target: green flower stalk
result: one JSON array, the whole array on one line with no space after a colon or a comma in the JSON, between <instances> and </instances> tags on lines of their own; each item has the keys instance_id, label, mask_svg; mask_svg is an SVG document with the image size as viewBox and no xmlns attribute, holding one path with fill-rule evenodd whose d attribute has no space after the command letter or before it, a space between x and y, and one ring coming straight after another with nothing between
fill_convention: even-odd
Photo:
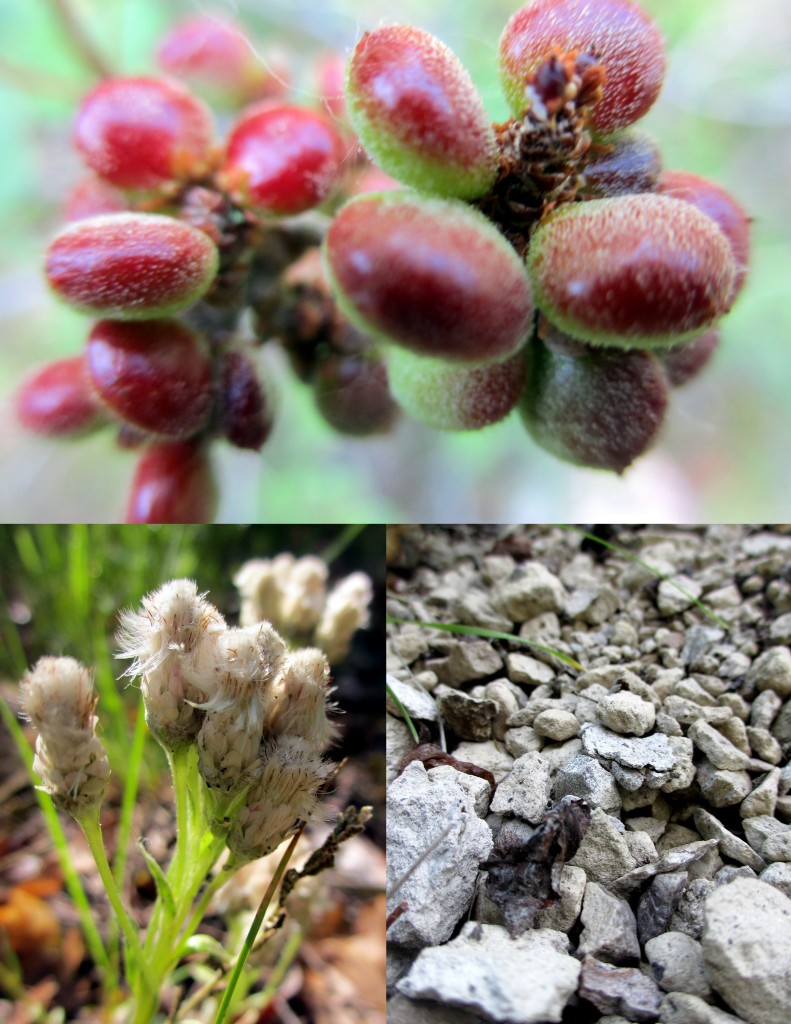
<instances>
[{"instance_id":1,"label":"green flower stalk","mask_svg":"<svg viewBox=\"0 0 791 1024\"><path fill-rule=\"evenodd\" d=\"M90 671L72 657L42 657L24 677L21 684L23 708L38 733L33 767L42 780L42 789L51 795L56 806L79 820L97 811L105 792L110 772L108 761L102 744L96 734L97 717L94 713L96 700Z\"/></svg>"}]
</instances>

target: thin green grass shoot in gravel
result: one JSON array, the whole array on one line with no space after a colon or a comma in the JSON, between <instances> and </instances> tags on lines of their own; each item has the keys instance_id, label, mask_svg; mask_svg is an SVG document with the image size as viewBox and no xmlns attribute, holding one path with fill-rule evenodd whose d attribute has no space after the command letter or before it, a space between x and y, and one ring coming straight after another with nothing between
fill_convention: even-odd
<instances>
[{"instance_id":1,"label":"thin green grass shoot in gravel","mask_svg":"<svg viewBox=\"0 0 791 1024\"><path fill-rule=\"evenodd\" d=\"M705 603L691 595L680 586L673 577L663 574L647 563L641 560L622 547L611 543L593 534L588 533L576 526L565 524L556 524L562 529L575 532L585 538L602 546L618 554L622 557L644 568L659 580L668 582L684 596L688 599L708 617L727 632L730 630L730 625L708 608Z\"/></svg>"},{"instance_id":2,"label":"thin green grass shoot in gravel","mask_svg":"<svg viewBox=\"0 0 791 1024\"><path fill-rule=\"evenodd\" d=\"M406 625L410 624L426 628L439 629L450 633L479 636L483 638L503 640L532 647L549 654L578 671L583 671L583 666L573 658L552 648L516 635L497 631L481 627L453 624L411 620L388 616L386 620L389 624Z\"/></svg>"}]
</instances>

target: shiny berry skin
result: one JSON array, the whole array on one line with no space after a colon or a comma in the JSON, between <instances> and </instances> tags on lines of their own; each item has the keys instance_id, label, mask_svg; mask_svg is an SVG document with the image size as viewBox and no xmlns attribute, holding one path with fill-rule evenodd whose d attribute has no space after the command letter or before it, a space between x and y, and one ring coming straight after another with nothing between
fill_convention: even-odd
<instances>
[{"instance_id":1,"label":"shiny berry skin","mask_svg":"<svg viewBox=\"0 0 791 1024\"><path fill-rule=\"evenodd\" d=\"M667 403L667 382L659 360L650 353L639 351L622 352L603 349L588 349L580 354L571 354L574 347L547 345L537 339L528 347L526 368L527 382L520 405L520 412L531 437L540 446L563 460L584 466L622 472L655 441L662 423Z\"/></svg>"},{"instance_id":2,"label":"shiny berry skin","mask_svg":"<svg viewBox=\"0 0 791 1024\"><path fill-rule=\"evenodd\" d=\"M28 429L39 434L51 436L71 436L85 433L105 422L105 414L91 387L83 356L79 356L55 361L40 367L24 380L16 394L15 402L18 419Z\"/></svg>"},{"instance_id":3,"label":"shiny berry skin","mask_svg":"<svg viewBox=\"0 0 791 1024\"><path fill-rule=\"evenodd\" d=\"M323 418L337 431L343 434L359 437L385 433L393 427L399 416L399 410L390 393L387 368L381 358L369 353L358 355L343 355L332 353L321 359L312 383L316 405Z\"/></svg>"},{"instance_id":4,"label":"shiny berry skin","mask_svg":"<svg viewBox=\"0 0 791 1024\"><path fill-rule=\"evenodd\" d=\"M205 448L198 442L184 441L154 444L145 450L137 464L132 484L126 515L126 523L207 523L213 521L217 507L217 492Z\"/></svg>"},{"instance_id":5,"label":"shiny berry skin","mask_svg":"<svg viewBox=\"0 0 791 1024\"><path fill-rule=\"evenodd\" d=\"M103 320L95 325L87 341L86 362L91 380L99 397L116 415L140 429L158 435L173 437L187 437L199 431L206 421L213 402L211 361L199 336L182 322L174 320L155 320L137 323Z\"/></svg>"},{"instance_id":6,"label":"shiny berry skin","mask_svg":"<svg viewBox=\"0 0 791 1024\"><path fill-rule=\"evenodd\" d=\"M104 214L129 211L128 197L120 190L93 174L87 174L78 181L68 195L64 209L64 220L69 221L80 220Z\"/></svg>"},{"instance_id":7,"label":"shiny berry skin","mask_svg":"<svg viewBox=\"0 0 791 1024\"><path fill-rule=\"evenodd\" d=\"M697 375L708 363L719 345L720 333L718 328L713 328L682 344L665 350L658 354L665 371L669 384L673 387L679 387Z\"/></svg>"},{"instance_id":8,"label":"shiny berry skin","mask_svg":"<svg viewBox=\"0 0 791 1024\"><path fill-rule=\"evenodd\" d=\"M286 68L271 67L236 25L211 15L197 15L185 19L174 25L162 40L157 51L157 62L162 70L188 83L190 87L213 102L234 106L257 100L279 98L287 91Z\"/></svg>"},{"instance_id":9,"label":"shiny berry skin","mask_svg":"<svg viewBox=\"0 0 791 1024\"><path fill-rule=\"evenodd\" d=\"M628 125L645 115L659 94L665 71L663 42L656 27L638 5L630 0L532 0L513 15L504 29L499 46L501 79L507 99L515 116L520 117L525 113L525 79L553 50L593 52L603 64L606 74L602 98L593 109L593 127L600 133L609 133Z\"/></svg>"},{"instance_id":10,"label":"shiny berry skin","mask_svg":"<svg viewBox=\"0 0 791 1024\"><path fill-rule=\"evenodd\" d=\"M47 253L46 272L49 283L57 295L73 308L96 315L124 319L142 319L167 315L193 304L205 294L215 278L218 265L218 251L211 239L201 231L172 217L137 213L117 213L81 220L63 229L52 242Z\"/></svg>"},{"instance_id":11,"label":"shiny berry skin","mask_svg":"<svg viewBox=\"0 0 791 1024\"><path fill-rule=\"evenodd\" d=\"M408 415L433 428L443 430L476 430L502 420L517 405L525 380L524 357L521 351L504 361L477 365L465 365L421 356L393 346L388 357L388 369L393 396Z\"/></svg>"},{"instance_id":12,"label":"shiny berry skin","mask_svg":"<svg viewBox=\"0 0 791 1024\"><path fill-rule=\"evenodd\" d=\"M640 194L566 205L543 220L532 238L527 263L538 307L552 322L573 336L596 344L633 347L674 344L703 330L729 309L735 266L727 240L713 221L689 203L653 194Z\"/></svg>"},{"instance_id":13,"label":"shiny berry skin","mask_svg":"<svg viewBox=\"0 0 791 1024\"><path fill-rule=\"evenodd\" d=\"M364 147L388 174L422 191L469 199L484 195L494 183L497 173L497 153L494 132L481 98L471 78L457 57L442 43L427 32L404 25L389 25L364 34L357 44L348 64L346 92L350 119Z\"/></svg>"},{"instance_id":14,"label":"shiny berry skin","mask_svg":"<svg viewBox=\"0 0 791 1024\"><path fill-rule=\"evenodd\" d=\"M213 128L211 114L204 104L176 82L155 77L106 78L83 99L75 126L75 144L88 165L98 175L112 184L125 189L151 189L193 173L206 163L212 139Z\"/></svg>"},{"instance_id":15,"label":"shiny berry skin","mask_svg":"<svg viewBox=\"0 0 791 1024\"><path fill-rule=\"evenodd\" d=\"M665 171L660 175L657 187L657 193L690 203L713 220L728 239L736 262L736 273L731 302L742 288L747 273L750 253L749 218L744 210L728 192L716 183L692 173L683 171Z\"/></svg>"},{"instance_id":16,"label":"shiny berry skin","mask_svg":"<svg viewBox=\"0 0 791 1024\"><path fill-rule=\"evenodd\" d=\"M218 419L223 435L235 446L246 449L259 450L270 435L272 428L272 415L268 400L254 363L246 354L230 350L223 357L218 377Z\"/></svg>"},{"instance_id":17,"label":"shiny berry skin","mask_svg":"<svg viewBox=\"0 0 791 1024\"><path fill-rule=\"evenodd\" d=\"M502 359L522 347L529 332L533 310L530 286L521 260L485 216L458 201L421 197L404 190L362 195L347 203L333 220L323 245L328 276L342 310L362 331L392 341L421 354L456 360L483 362Z\"/></svg>"},{"instance_id":18,"label":"shiny berry skin","mask_svg":"<svg viewBox=\"0 0 791 1024\"><path fill-rule=\"evenodd\" d=\"M633 130L624 132L601 141L593 150L585 164L581 183L585 194L598 199L628 194L652 191L655 187L661 171L661 159L657 144L645 133ZM605 149L599 156L596 149Z\"/></svg>"},{"instance_id":19,"label":"shiny berry skin","mask_svg":"<svg viewBox=\"0 0 791 1024\"><path fill-rule=\"evenodd\" d=\"M294 215L319 205L327 198L339 183L347 147L341 135L326 117L314 111L290 105L260 105L246 112L231 130L219 179L223 187L229 190L237 201L261 211L277 215Z\"/></svg>"}]
</instances>

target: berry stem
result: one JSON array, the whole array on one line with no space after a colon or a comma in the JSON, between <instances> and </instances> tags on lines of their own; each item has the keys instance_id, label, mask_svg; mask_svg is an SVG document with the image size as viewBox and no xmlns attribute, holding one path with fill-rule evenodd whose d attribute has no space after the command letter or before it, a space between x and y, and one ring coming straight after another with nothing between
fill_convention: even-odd
<instances>
[{"instance_id":1,"label":"berry stem","mask_svg":"<svg viewBox=\"0 0 791 1024\"><path fill-rule=\"evenodd\" d=\"M113 74L112 70L85 32L80 20L73 8L70 0L50 0L50 5L53 13L61 25L65 36L84 65L101 78L110 78Z\"/></svg>"}]
</instances>

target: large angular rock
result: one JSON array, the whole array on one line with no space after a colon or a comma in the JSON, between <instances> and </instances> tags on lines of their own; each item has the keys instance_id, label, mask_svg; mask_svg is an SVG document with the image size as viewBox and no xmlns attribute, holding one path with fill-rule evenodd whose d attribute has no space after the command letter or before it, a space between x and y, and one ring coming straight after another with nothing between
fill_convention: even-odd
<instances>
[{"instance_id":1,"label":"large angular rock","mask_svg":"<svg viewBox=\"0 0 791 1024\"><path fill-rule=\"evenodd\" d=\"M517 577L508 581L501 586L496 602L498 610L504 612L513 622L522 623L545 612L558 612L563 608L567 597L566 591L561 581L543 565L537 562L527 562L521 568Z\"/></svg>"},{"instance_id":2,"label":"large angular rock","mask_svg":"<svg viewBox=\"0 0 791 1024\"><path fill-rule=\"evenodd\" d=\"M559 769L553 782L553 795L558 799L566 795L580 796L593 808L600 807L608 814L618 813L621 805L621 798L613 776L603 767L597 759L583 754L578 754Z\"/></svg>"},{"instance_id":3,"label":"large angular rock","mask_svg":"<svg viewBox=\"0 0 791 1024\"><path fill-rule=\"evenodd\" d=\"M407 976L398 983L399 992L410 998L431 999L475 1013L490 1021L512 1024L535 1024L560 1021L566 1005L576 990L580 971L580 963L567 953L568 939L559 932L542 929L511 938L504 927L468 922L457 938L445 945L422 950Z\"/></svg>"},{"instance_id":4,"label":"large angular rock","mask_svg":"<svg viewBox=\"0 0 791 1024\"><path fill-rule=\"evenodd\" d=\"M514 815L536 825L542 818L551 793L551 786L549 766L539 753L530 752L523 755L515 761L509 775L499 784L490 808L494 813Z\"/></svg>"},{"instance_id":5,"label":"large angular rock","mask_svg":"<svg viewBox=\"0 0 791 1024\"><path fill-rule=\"evenodd\" d=\"M746 677L746 683L755 685L760 691L769 689L774 690L783 700L791 695L791 651L786 647L778 646L770 648L758 657L753 663Z\"/></svg>"},{"instance_id":6,"label":"large angular rock","mask_svg":"<svg viewBox=\"0 0 791 1024\"><path fill-rule=\"evenodd\" d=\"M603 725L617 733L642 737L653 728L655 721L655 709L652 703L627 690L622 690L614 694L608 694L599 701L596 714Z\"/></svg>"},{"instance_id":7,"label":"large angular rock","mask_svg":"<svg viewBox=\"0 0 791 1024\"><path fill-rule=\"evenodd\" d=\"M446 673L446 680L449 685L456 687L466 682L483 678L496 673L501 670L503 665L502 658L489 642L482 640L473 640L465 642L459 642L451 651L447 664Z\"/></svg>"},{"instance_id":8,"label":"large angular rock","mask_svg":"<svg viewBox=\"0 0 791 1024\"><path fill-rule=\"evenodd\" d=\"M403 901L409 907L388 930L389 940L407 947L435 945L446 941L472 902L479 863L487 858L492 849L493 841L490 827L477 816L473 798L457 777L461 773L429 775L421 763L413 761L389 787L387 797L388 847L387 866L388 891L418 862L417 868L388 900L388 913ZM449 832L426 858L425 852L447 827Z\"/></svg>"},{"instance_id":9,"label":"large angular rock","mask_svg":"<svg viewBox=\"0 0 791 1024\"><path fill-rule=\"evenodd\" d=\"M644 737L625 737L599 725L584 724L581 730L583 748L588 755L597 757L603 761L615 761L625 768L638 770L651 769L657 772L668 772L676 765L676 759L666 735L657 733Z\"/></svg>"},{"instance_id":10,"label":"large angular rock","mask_svg":"<svg viewBox=\"0 0 791 1024\"><path fill-rule=\"evenodd\" d=\"M663 1024L747 1024L742 1019L719 1009L706 1002L699 996L683 992L670 992L664 998L661 1007L659 1021Z\"/></svg>"},{"instance_id":11,"label":"large angular rock","mask_svg":"<svg viewBox=\"0 0 791 1024\"><path fill-rule=\"evenodd\" d=\"M577 951L578 955L590 954L601 960L618 964L640 960L640 952L635 917L627 901L616 898L596 882L589 881L586 886L581 915L583 927Z\"/></svg>"},{"instance_id":12,"label":"large angular rock","mask_svg":"<svg viewBox=\"0 0 791 1024\"><path fill-rule=\"evenodd\" d=\"M621 831L617 827L618 823L600 808L595 808L592 813L590 825L575 855L569 863L584 869L589 880L597 881L609 889L611 882L635 868L636 862Z\"/></svg>"},{"instance_id":13,"label":"large angular rock","mask_svg":"<svg viewBox=\"0 0 791 1024\"><path fill-rule=\"evenodd\" d=\"M732 1009L752 1024L787 1024L791 1000L791 900L776 888L759 880L738 879L717 889L707 898L705 906L705 925L702 938L703 954L708 978L713 988Z\"/></svg>"},{"instance_id":14,"label":"large angular rock","mask_svg":"<svg viewBox=\"0 0 791 1024\"><path fill-rule=\"evenodd\" d=\"M711 994L711 988L706 976L701 944L684 933L668 931L651 939L645 943L645 951L654 978L662 989L667 992L683 992L707 999Z\"/></svg>"},{"instance_id":15,"label":"large angular rock","mask_svg":"<svg viewBox=\"0 0 791 1024\"><path fill-rule=\"evenodd\" d=\"M657 1019L662 999L660 991L653 980L636 968L625 968L612 966L587 955L583 960L578 995L591 1002L603 1014L620 1014L628 1020L642 1024L653 1024Z\"/></svg>"}]
</instances>

